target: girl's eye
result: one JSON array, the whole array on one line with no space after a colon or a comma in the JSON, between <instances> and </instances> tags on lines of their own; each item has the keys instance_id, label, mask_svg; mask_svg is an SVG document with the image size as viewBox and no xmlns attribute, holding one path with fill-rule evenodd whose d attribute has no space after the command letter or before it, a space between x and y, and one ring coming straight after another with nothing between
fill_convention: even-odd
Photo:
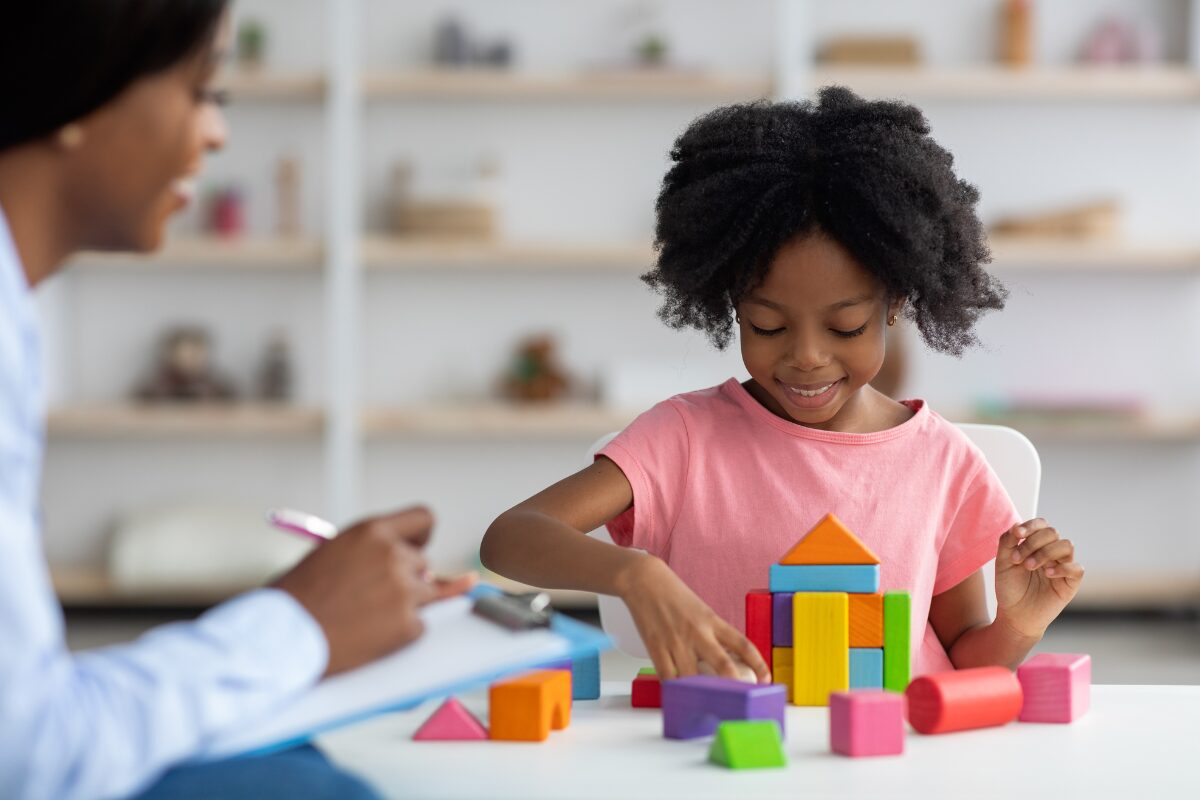
<instances>
[{"instance_id":1,"label":"girl's eye","mask_svg":"<svg viewBox=\"0 0 1200 800\"><path fill-rule=\"evenodd\" d=\"M831 329L831 332L837 336L843 338L854 338L864 333L867 327L868 323L864 323L861 327L851 331L844 331L836 329Z\"/></svg>"},{"instance_id":2,"label":"girl's eye","mask_svg":"<svg viewBox=\"0 0 1200 800\"><path fill-rule=\"evenodd\" d=\"M750 325L752 331L757 335L767 337L775 336L783 332L785 328L768 329L764 329L752 324Z\"/></svg>"},{"instance_id":3,"label":"girl's eye","mask_svg":"<svg viewBox=\"0 0 1200 800\"><path fill-rule=\"evenodd\" d=\"M229 91L222 89L213 89L205 87L197 90L196 95L196 100L201 103L219 106L224 106L228 104L229 100Z\"/></svg>"}]
</instances>

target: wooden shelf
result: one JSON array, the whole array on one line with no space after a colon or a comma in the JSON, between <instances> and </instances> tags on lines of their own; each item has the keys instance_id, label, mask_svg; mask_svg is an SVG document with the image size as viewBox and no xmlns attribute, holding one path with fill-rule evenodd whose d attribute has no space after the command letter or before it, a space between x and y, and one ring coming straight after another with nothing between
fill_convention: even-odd
<instances>
[{"instance_id":1,"label":"wooden shelf","mask_svg":"<svg viewBox=\"0 0 1200 800\"><path fill-rule=\"evenodd\" d=\"M232 70L219 77L217 85L229 90L232 103L273 101L304 102L318 102L323 100L326 92L326 81L324 75L318 72L282 73L263 71Z\"/></svg>"},{"instance_id":2,"label":"wooden shelf","mask_svg":"<svg viewBox=\"0 0 1200 800\"><path fill-rule=\"evenodd\" d=\"M1200 246L1157 246L1115 241L1076 241L1045 238L992 236L989 241L996 268L1030 270L1046 269L1109 272L1187 272L1200 271Z\"/></svg>"},{"instance_id":3,"label":"wooden shelf","mask_svg":"<svg viewBox=\"0 0 1200 800\"><path fill-rule=\"evenodd\" d=\"M398 270L440 269L473 270L504 269L541 270L638 272L650 269L655 262L655 253L649 245L623 244L604 245L515 243L511 242L476 242L448 239L439 240L433 239L372 237L363 242L362 257L365 264L372 268Z\"/></svg>"},{"instance_id":4,"label":"wooden shelf","mask_svg":"<svg viewBox=\"0 0 1200 800\"><path fill-rule=\"evenodd\" d=\"M316 436L324 429L324 415L321 410L264 404L232 403L226 404L132 404L104 406L61 408L50 412L47 421L47 432L53 438L82 438L111 439L179 437L186 438L226 437L247 438L267 437L278 438Z\"/></svg>"},{"instance_id":5,"label":"wooden shelf","mask_svg":"<svg viewBox=\"0 0 1200 800\"><path fill-rule=\"evenodd\" d=\"M480 403L468 405L448 405L367 411L363 418L363 432L374 437L394 436L435 437L470 439L515 437L544 439L568 437L595 438L607 433L622 429L632 421L637 413L612 410L593 405L566 403L537 406L508 405L499 403Z\"/></svg>"},{"instance_id":6,"label":"wooden shelf","mask_svg":"<svg viewBox=\"0 0 1200 800\"><path fill-rule=\"evenodd\" d=\"M1006 68L998 66L980 66L954 69L838 67L817 68L811 76L815 86L844 85L866 96L918 98L924 100L973 101L1028 100L1123 101L1200 101L1200 74L1185 67L1120 67Z\"/></svg>"},{"instance_id":7,"label":"wooden shelf","mask_svg":"<svg viewBox=\"0 0 1200 800\"><path fill-rule=\"evenodd\" d=\"M1155 608L1174 609L1200 606L1200 572L1182 572L1176 573L1111 571L1095 570L1087 573L1076 597L1069 606L1069 610L1089 610Z\"/></svg>"},{"instance_id":8,"label":"wooden shelf","mask_svg":"<svg viewBox=\"0 0 1200 800\"><path fill-rule=\"evenodd\" d=\"M1004 415L968 415L951 417L965 421L1009 426L1023 433L1035 442L1058 443L1167 443L1188 443L1200 441L1200 417L1185 417L1148 416L1125 419L1115 418L1110 420L1090 418L1051 420L1024 414Z\"/></svg>"},{"instance_id":9,"label":"wooden shelf","mask_svg":"<svg viewBox=\"0 0 1200 800\"><path fill-rule=\"evenodd\" d=\"M105 608L125 607L132 608L205 608L216 604L255 587L250 586L216 587L201 589L166 589L150 591L127 591L114 586L103 568L79 567L54 567L51 571L52 584L60 603L65 607L74 608L100 607Z\"/></svg>"},{"instance_id":10,"label":"wooden shelf","mask_svg":"<svg viewBox=\"0 0 1200 800\"><path fill-rule=\"evenodd\" d=\"M160 252L141 255L122 253L84 253L77 258L90 264L112 267L152 268L169 267L231 268L273 270L318 270L322 263L325 251L320 240L309 238L255 238L223 239L206 237L172 239Z\"/></svg>"},{"instance_id":11,"label":"wooden shelf","mask_svg":"<svg viewBox=\"0 0 1200 800\"><path fill-rule=\"evenodd\" d=\"M364 94L371 99L506 100L567 101L574 100L679 100L728 101L747 100L770 96L771 84L768 79L743 76L661 71L587 72L539 75L495 70L469 70L421 70L368 72L364 78Z\"/></svg>"}]
</instances>

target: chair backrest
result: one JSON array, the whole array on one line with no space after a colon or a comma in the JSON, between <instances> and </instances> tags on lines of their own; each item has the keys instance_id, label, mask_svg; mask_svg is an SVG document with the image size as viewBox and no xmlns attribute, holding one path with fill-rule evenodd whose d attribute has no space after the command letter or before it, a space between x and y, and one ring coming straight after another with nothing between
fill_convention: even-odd
<instances>
[{"instance_id":1,"label":"chair backrest","mask_svg":"<svg viewBox=\"0 0 1200 800\"><path fill-rule=\"evenodd\" d=\"M996 425L964 423L957 425L981 451L1012 500L1021 519L1028 520L1036 516L1040 489L1041 465L1037 451L1028 438L1014 429ZM620 650L632 656L649 659L648 654L627 608L619 598L600 594L598 604L601 626ZM994 568L990 561L983 569L989 615L995 616ZM618 434L610 433L602 437L590 447L588 454L589 461ZM602 528L590 534L596 538L611 542L606 529Z\"/></svg>"}]
</instances>

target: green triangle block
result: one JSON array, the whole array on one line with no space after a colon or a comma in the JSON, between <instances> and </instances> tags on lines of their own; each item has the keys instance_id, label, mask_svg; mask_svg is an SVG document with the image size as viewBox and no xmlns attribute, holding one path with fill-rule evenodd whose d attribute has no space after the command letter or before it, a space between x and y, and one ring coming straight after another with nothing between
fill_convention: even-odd
<instances>
[{"instance_id":1,"label":"green triangle block","mask_svg":"<svg viewBox=\"0 0 1200 800\"><path fill-rule=\"evenodd\" d=\"M709 754L709 760L713 763L733 769L746 769L784 767L787 763L777 723L769 720L725 721L718 726Z\"/></svg>"},{"instance_id":2,"label":"green triangle block","mask_svg":"<svg viewBox=\"0 0 1200 800\"><path fill-rule=\"evenodd\" d=\"M638 675L649 675L654 676L657 674L654 667L644 667L639 669Z\"/></svg>"}]
</instances>

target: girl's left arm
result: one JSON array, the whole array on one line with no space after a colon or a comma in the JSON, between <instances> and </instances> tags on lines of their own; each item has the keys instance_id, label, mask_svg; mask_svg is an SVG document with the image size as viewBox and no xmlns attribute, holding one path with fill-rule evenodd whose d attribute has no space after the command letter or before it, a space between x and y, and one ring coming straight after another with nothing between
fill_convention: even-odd
<instances>
[{"instance_id":1,"label":"girl's left arm","mask_svg":"<svg viewBox=\"0 0 1200 800\"><path fill-rule=\"evenodd\" d=\"M995 565L996 575L997 615L994 621L988 621L982 572L977 572L954 587L932 598L928 618L956 669L989 665L1000 665L1015 668L1041 639L1046 629L1077 593L1085 570L1075 560L1074 546L1040 517L1014 526L1000 537Z\"/></svg>"}]
</instances>

